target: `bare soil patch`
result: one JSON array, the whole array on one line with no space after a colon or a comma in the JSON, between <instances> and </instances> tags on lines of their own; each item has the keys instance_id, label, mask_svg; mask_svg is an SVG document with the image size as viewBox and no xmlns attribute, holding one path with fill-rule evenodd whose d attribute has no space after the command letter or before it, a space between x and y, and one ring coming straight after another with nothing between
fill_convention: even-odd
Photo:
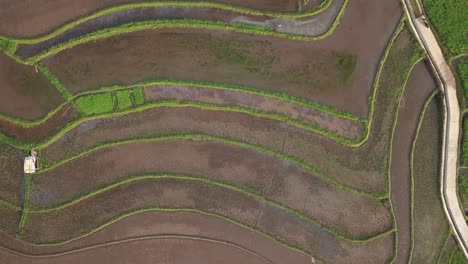
<instances>
[{"instance_id":1,"label":"bare soil patch","mask_svg":"<svg viewBox=\"0 0 468 264\"><path fill-rule=\"evenodd\" d=\"M23 183L24 179L23 174L23 155L22 151L11 146L6 144L0 143L0 199L8 201L17 205L21 205L23 200Z\"/></svg>"},{"instance_id":2,"label":"bare soil patch","mask_svg":"<svg viewBox=\"0 0 468 264\"><path fill-rule=\"evenodd\" d=\"M251 250L271 260L275 263L310 263L310 256L288 248L276 241L263 235L220 218L192 212L171 212L147 211L130 216L116 222L84 238L59 246L35 247L20 242L0 233L0 244L19 252L23 253L36 255L53 254L68 252L79 249L111 242L141 237L153 236L166 234L183 235L202 237L230 242ZM86 252L93 253L92 249ZM55 259L52 257L44 259ZM12 255L12 259L17 258Z\"/></svg>"},{"instance_id":3,"label":"bare soil patch","mask_svg":"<svg viewBox=\"0 0 468 264\"><path fill-rule=\"evenodd\" d=\"M0 249L0 257L8 263L45 263L49 264L60 263L74 263L78 264L87 263L157 263L178 264L192 263L197 264L213 264L220 263L235 264L239 263L254 264L264 264L273 263L252 252L246 251L230 244L205 240L196 240L188 238L148 238L144 239L129 241L117 244L112 244L96 248L90 251L78 252L56 257L33 259L11 253Z\"/></svg>"},{"instance_id":4,"label":"bare soil patch","mask_svg":"<svg viewBox=\"0 0 468 264\"><path fill-rule=\"evenodd\" d=\"M129 33L84 44L66 50L45 60L47 64L72 91L76 92L116 84L128 84L158 78L179 79L220 82L245 85L288 93L351 112L361 116L367 116L368 98L381 56L402 14L399 1L377 1L361 0L350 2L339 26L331 36L319 41L293 41L286 39L225 31L194 29L166 29Z\"/></svg>"},{"instance_id":5,"label":"bare soil patch","mask_svg":"<svg viewBox=\"0 0 468 264\"><path fill-rule=\"evenodd\" d=\"M394 133L392 148L392 160L390 173L391 177L391 197L397 225L398 244L396 263L407 263L409 259L411 244L411 173L410 169L412 142L415 136L419 118L424 107L425 102L430 95L437 87L425 63L420 61L413 69L409 77L400 105L398 118Z\"/></svg>"},{"instance_id":6,"label":"bare soil patch","mask_svg":"<svg viewBox=\"0 0 468 264\"><path fill-rule=\"evenodd\" d=\"M0 233L4 233L8 236L13 237L17 231L21 213L20 212L0 204Z\"/></svg>"},{"instance_id":7,"label":"bare soil patch","mask_svg":"<svg viewBox=\"0 0 468 264\"><path fill-rule=\"evenodd\" d=\"M49 207L66 202L81 194L107 185L130 176L157 173L190 174L196 176L207 177L250 189L262 195L303 213L325 225L342 233L363 237L386 231L392 227L392 217L388 208L378 200L340 189L309 173L289 162L251 150L226 144L204 141L181 140L173 142L132 143L103 149L81 158L72 161L51 171L33 177L30 202L32 207Z\"/></svg>"},{"instance_id":8,"label":"bare soil patch","mask_svg":"<svg viewBox=\"0 0 468 264\"><path fill-rule=\"evenodd\" d=\"M38 125L30 127L25 127L8 121L4 119L0 119L0 133L1 133L22 142L28 143L37 142L43 140L48 137L56 133L62 127L79 117L79 112L73 108L71 104L65 105L53 115L44 122L43 122Z\"/></svg>"},{"instance_id":9,"label":"bare soil patch","mask_svg":"<svg viewBox=\"0 0 468 264\"><path fill-rule=\"evenodd\" d=\"M283 114L295 119L305 121L321 128L335 133L341 136L352 139L357 139L361 137L364 132L362 123L352 120L338 117L332 114L325 113L309 107L259 95L247 93L225 90L219 90L190 86L160 86L145 87L144 91L147 99L150 100L176 99L180 101L195 101L219 104L224 105L234 105L243 106L266 112L274 112Z\"/></svg>"},{"instance_id":10,"label":"bare soil patch","mask_svg":"<svg viewBox=\"0 0 468 264\"><path fill-rule=\"evenodd\" d=\"M267 205L260 215L258 226L261 230L274 234L294 244L300 245L307 250L311 251L313 255L323 260L327 263L388 263L393 255L394 233L384 236L368 242L359 243L339 240L336 237L309 223L293 217L278 209Z\"/></svg>"},{"instance_id":11,"label":"bare soil patch","mask_svg":"<svg viewBox=\"0 0 468 264\"><path fill-rule=\"evenodd\" d=\"M50 2L40 3L33 0L18 0L13 2L6 0L0 0L0 34L15 37L31 37L44 34L67 23L102 9L121 4L143 2L145 2L140 0L105 0L99 1L89 0L85 0L77 2L70 0L61 0ZM235 0L210 0L214 3L220 3L260 10L280 12L299 12L298 0L259 0L255 1ZM306 10L314 8L321 4L323 0L311 0L309 4L300 10Z\"/></svg>"},{"instance_id":12,"label":"bare soil patch","mask_svg":"<svg viewBox=\"0 0 468 264\"><path fill-rule=\"evenodd\" d=\"M47 78L40 73L36 73L34 67L19 64L4 54L0 52L0 112L13 117L31 120L37 119L45 115L64 101L53 85L49 82Z\"/></svg>"},{"instance_id":13,"label":"bare soil patch","mask_svg":"<svg viewBox=\"0 0 468 264\"><path fill-rule=\"evenodd\" d=\"M426 111L415 148L414 171L414 238L413 263L435 263L438 259L450 229L443 210L440 195L440 157L442 141L442 97L435 97L429 105Z\"/></svg>"}]
</instances>

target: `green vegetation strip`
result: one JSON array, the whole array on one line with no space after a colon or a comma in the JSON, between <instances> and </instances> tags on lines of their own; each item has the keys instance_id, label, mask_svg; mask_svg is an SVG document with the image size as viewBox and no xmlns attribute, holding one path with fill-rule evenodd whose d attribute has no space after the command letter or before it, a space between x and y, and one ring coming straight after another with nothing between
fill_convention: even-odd
<instances>
[{"instance_id":1,"label":"green vegetation strip","mask_svg":"<svg viewBox=\"0 0 468 264\"><path fill-rule=\"evenodd\" d=\"M187 181L196 181L214 185L220 187L239 192L276 207L285 210L290 214L300 219L315 225L343 240L359 242L367 242L382 237L395 230L393 228L389 230L373 236L367 237L352 237L334 230L332 228L325 226L316 220L305 214L282 204L276 201L260 195L256 191L208 178L196 177L189 175L167 174L157 174L155 175L151 175L135 176L115 182L111 184L92 191L82 196L77 197L69 201L57 206L45 208L30 208L29 211L36 213L46 213L61 210L94 196L116 188L120 186L132 183L138 181L151 179L154 180L169 179Z\"/></svg>"},{"instance_id":2,"label":"green vegetation strip","mask_svg":"<svg viewBox=\"0 0 468 264\"><path fill-rule=\"evenodd\" d=\"M414 250L414 238L415 234L414 229L415 231L414 224L414 199L415 201L414 194L414 164L416 144L418 140L420 132L424 119L427 110L434 97L440 92L436 89L426 100L424 104L418 120L417 126L411 147L410 162L411 187L411 243L410 250L409 263L411 263L413 258Z\"/></svg>"},{"instance_id":3,"label":"green vegetation strip","mask_svg":"<svg viewBox=\"0 0 468 264\"><path fill-rule=\"evenodd\" d=\"M2 205L11 209L17 211L21 210L21 207L11 202L4 200L0 199L0 205Z\"/></svg>"},{"instance_id":4,"label":"green vegetation strip","mask_svg":"<svg viewBox=\"0 0 468 264\"><path fill-rule=\"evenodd\" d=\"M68 102L73 96L65 87L57 77L51 72L49 70L46 66L41 63L38 63L37 66L40 71L56 88L59 92Z\"/></svg>"},{"instance_id":5,"label":"green vegetation strip","mask_svg":"<svg viewBox=\"0 0 468 264\"><path fill-rule=\"evenodd\" d=\"M210 141L227 144L249 149L260 152L266 155L273 156L288 161L321 178L327 182L341 189L377 199L382 199L386 197L388 193L374 194L370 193L350 187L339 182L335 179L326 175L306 162L300 159L281 152L277 152L260 146L249 143L226 138L218 137L206 134L194 133L196 134L161 135L163 136L142 138L102 144L86 150L64 159L54 164L41 164L44 169L40 172L43 173L52 170L69 162L102 149L133 143L169 141L183 140ZM40 177L41 174L38 174L34 177Z\"/></svg>"},{"instance_id":6,"label":"green vegetation strip","mask_svg":"<svg viewBox=\"0 0 468 264\"><path fill-rule=\"evenodd\" d=\"M23 234L23 229L24 227L30 211L29 205L30 207L30 204L31 182L32 178L31 174L26 174L26 178L24 196L24 202L22 210L21 217L18 229L18 234L17 236L21 237Z\"/></svg>"}]
</instances>

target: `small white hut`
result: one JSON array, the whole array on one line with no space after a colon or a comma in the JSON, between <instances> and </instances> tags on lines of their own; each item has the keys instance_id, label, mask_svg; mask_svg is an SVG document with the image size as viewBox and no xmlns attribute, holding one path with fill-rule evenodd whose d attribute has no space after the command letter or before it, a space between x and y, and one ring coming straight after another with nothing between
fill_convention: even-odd
<instances>
[{"instance_id":1,"label":"small white hut","mask_svg":"<svg viewBox=\"0 0 468 264\"><path fill-rule=\"evenodd\" d=\"M33 150L31 150L31 156L25 157L24 162L24 173L33 174L31 173L36 173L37 169L37 153Z\"/></svg>"}]
</instances>

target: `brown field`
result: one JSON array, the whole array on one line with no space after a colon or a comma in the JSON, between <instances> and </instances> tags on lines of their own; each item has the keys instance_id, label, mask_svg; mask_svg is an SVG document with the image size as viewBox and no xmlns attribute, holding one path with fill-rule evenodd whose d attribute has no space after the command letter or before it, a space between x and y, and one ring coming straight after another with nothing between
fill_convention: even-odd
<instances>
[{"instance_id":1,"label":"brown field","mask_svg":"<svg viewBox=\"0 0 468 264\"><path fill-rule=\"evenodd\" d=\"M328 227L351 236L366 237L392 229L392 218L387 204L375 199L340 189L288 162L254 151L220 143L205 141L200 142L184 140L173 142L134 143L103 149L81 158L77 159L57 168L34 177L31 192L31 207L48 207L63 203L91 190L124 179L129 176L168 172L176 174L187 174L207 177L254 190L261 195L304 213Z\"/></svg>"},{"instance_id":2,"label":"brown field","mask_svg":"<svg viewBox=\"0 0 468 264\"><path fill-rule=\"evenodd\" d=\"M286 239L296 245L311 251L312 255L322 258L321 243L311 243L311 239L329 244L327 249L341 252L340 254L326 257L337 259L346 254L347 260L356 263L364 257L370 258L385 259L393 253L392 243L394 238L390 235L365 243L355 243L340 240L322 229L291 215L284 210L263 205L255 199L226 189L193 182L187 182L183 180L143 180L111 190L60 210L46 213L30 213L30 217L25 226L25 239L38 243L69 239L100 225L108 221L118 214L152 206L191 207L237 219L241 222L249 226L258 228L272 234L279 239ZM303 235L292 236L292 232L298 232ZM376 254L369 256L370 248ZM275 210L274 215L269 215L270 210Z\"/></svg>"},{"instance_id":3,"label":"brown field","mask_svg":"<svg viewBox=\"0 0 468 264\"><path fill-rule=\"evenodd\" d=\"M413 263L435 263L440 255L448 233L449 227L442 206L442 202L440 196L440 172L439 168L440 160L440 151L442 130L441 126L442 112L441 97L435 97L427 108L420 131L419 137L415 148L414 171L414 238Z\"/></svg>"},{"instance_id":4,"label":"brown field","mask_svg":"<svg viewBox=\"0 0 468 264\"><path fill-rule=\"evenodd\" d=\"M8 121L4 119L0 119L0 133L22 142L28 143L37 142L43 140L48 137L56 133L60 128L64 126L68 123L78 118L79 114L70 104L65 105L53 115L44 122L34 126L28 127L22 126Z\"/></svg>"},{"instance_id":5,"label":"brown field","mask_svg":"<svg viewBox=\"0 0 468 264\"><path fill-rule=\"evenodd\" d=\"M411 173L410 169L411 153L412 144L418 124L419 117L422 112L426 100L436 88L436 84L424 62L419 62L413 69L409 77L400 105L398 120L395 129L392 147L391 182L391 197L397 224L397 235L398 243L396 263L407 263L409 260L411 244Z\"/></svg>"},{"instance_id":6,"label":"brown field","mask_svg":"<svg viewBox=\"0 0 468 264\"><path fill-rule=\"evenodd\" d=\"M295 119L305 121L326 130L347 138L355 139L359 139L364 132L362 123L352 120L338 117L333 114L329 114L309 107L259 95L247 93L225 90L216 90L207 88L180 86L164 86L151 86L144 89L147 100L152 101L152 100L175 99L179 101L193 101L211 103L223 105L230 105L243 106L265 112L274 112L283 114Z\"/></svg>"},{"instance_id":7,"label":"brown field","mask_svg":"<svg viewBox=\"0 0 468 264\"><path fill-rule=\"evenodd\" d=\"M99 1L89 0L83 0L78 2L70 0L60 0L49 2L38 2L34 0L17 0L13 2L6 0L0 0L0 6L3 6L0 10L0 34L15 37L31 37L41 35L61 26L61 25L105 8L126 3L132 3L145 2L140 0L103 0ZM280 12L298 12L299 6L298 1L292 0L259 0L255 1L235 0L212 0L209 2L220 3L260 10ZM310 9L319 6L322 0L312 0L304 9Z\"/></svg>"},{"instance_id":8,"label":"brown field","mask_svg":"<svg viewBox=\"0 0 468 264\"><path fill-rule=\"evenodd\" d=\"M0 233L4 232L5 233L10 236L14 236L17 231L18 226L20 219L20 212L5 206L4 205L0 203Z\"/></svg>"},{"instance_id":9,"label":"brown field","mask_svg":"<svg viewBox=\"0 0 468 264\"><path fill-rule=\"evenodd\" d=\"M225 31L194 29L165 29L130 33L76 46L46 59L45 62L70 90L77 92L115 84L128 84L157 78L184 79L239 84L288 93L342 109L364 117L368 113L367 101L374 79L374 74L377 70L381 55L402 14L399 1L380 1L361 0L351 1L337 29L331 36L319 41L293 41L286 39L254 35ZM359 25L359 30L354 29L352 25Z\"/></svg>"},{"instance_id":10,"label":"brown field","mask_svg":"<svg viewBox=\"0 0 468 264\"><path fill-rule=\"evenodd\" d=\"M22 151L11 146L6 144L0 143L0 199L19 205L22 203L23 199L23 165L23 155Z\"/></svg>"},{"instance_id":11,"label":"brown field","mask_svg":"<svg viewBox=\"0 0 468 264\"><path fill-rule=\"evenodd\" d=\"M0 257L8 263L28 262L29 263L45 263L49 264L56 263L142 263L160 263L183 264L188 263L201 264L210 263L214 264L219 263L235 264L239 263L258 264L263 264L274 263L252 252L240 248L234 245L221 241L214 241L206 239L200 241L192 238L169 237L167 238L147 238L139 240L133 240L116 244L112 244L96 248L89 252L80 252L63 255L57 257L43 258L31 260L30 258L20 256L4 251L0 251Z\"/></svg>"},{"instance_id":12,"label":"brown field","mask_svg":"<svg viewBox=\"0 0 468 264\"><path fill-rule=\"evenodd\" d=\"M309 223L293 217L277 208L266 205L262 211L257 225L260 229L272 234L276 234L280 237L294 244L302 245L306 249L311 251L313 256L316 256L328 263L388 263L393 255L394 233L366 242L361 243L357 242L344 242L337 239L330 234L315 226Z\"/></svg>"},{"instance_id":13,"label":"brown field","mask_svg":"<svg viewBox=\"0 0 468 264\"><path fill-rule=\"evenodd\" d=\"M301 158L317 167L328 175L334 177L341 182L359 189L375 192L386 192L386 184L387 172L386 166L387 154L399 90L406 78L405 71L409 71L410 64L409 59L415 50L416 46L411 40L407 31L403 31L396 41L394 46L389 55L388 64L385 65L381 76L375 104L374 120L372 124L369 139L360 148L349 148L325 137L274 121L237 113L202 110L191 108L156 108L137 113L86 122L75 128L40 152L44 161L48 163L53 163L82 150L104 142L118 141L131 138L138 138L164 134L185 133L204 133L249 142Z\"/></svg>"},{"instance_id":14,"label":"brown field","mask_svg":"<svg viewBox=\"0 0 468 264\"><path fill-rule=\"evenodd\" d=\"M92 247L98 245L105 247L105 243L112 243L151 236L160 236L166 234L197 237L201 237L221 241L226 241L254 251L275 263L292 263L303 264L310 263L311 257L303 253L288 248L274 240L256 232L242 227L220 218L193 212L170 212L148 211L129 216L120 220L90 235L63 245L59 246L36 247L20 242L0 233L0 244L4 245L8 245L8 249L25 254L32 255L51 255L62 254L72 256L73 252L87 248L87 254L94 254ZM12 260L18 259L18 257L0 250L0 254L9 255ZM50 260L57 258L51 256L43 258Z\"/></svg>"},{"instance_id":15,"label":"brown field","mask_svg":"<svg viewBox=\"0 0 468 264\"><path fill-rule=\"evenodd\" d=\"M258 212L262 206L262 202L252 197L228 189L193 181L170 179L153 180L147 179L120 186L65 208L47 213L30 213L30 217L25 226L25 235L27 240L38 243L66 240L73 238L88 230L100 225L123 213L151 207L194 208L226 216L254 227Z\"/></svg>"},{"instance_id":16,"label":"brown field","mask_svg":"<svg viewBox=\"0 0 468 264\"><path fill-rule=\"evenodd\" d=\"M414 60L425 56L402 18L401 0L350 0L334 32L322 40L304 41L224 30L193 28L167 28L137 31L94 40L61 51L41 61L73 95L104 89L112 98L67 103L54 86L31 66L19 64L5 55L0 56L0 115L36 121L56 109L55 113L35 126L19 125L5 117L0 122L0 263L190 263L294 263L435 263L444 258L443 250L449 229L440 205L438 167L440 138L441 96L434 97L424 117L413 160L412 151L418 123L425 101L437 87L426 64L421 61L413 67ZM135 21L189 18L261 25L285 32L317 36L330 26L343 0L333 0L332 6L324 13L295 20L260 16L239 16L238 12L204 8L151 8L126 10L93 19L48 40L30 45L20 45L16 55L34 56L54 46L84 35ZM41 4L31 0L19 0L13 3L0 1L0 36L34 37L46 34L71 21L109 7L142 0L71 1L67 0L47 1ZM367 119L361 123L284 100L245 92L191 85L143 85L137 83L152 80L190 81L251 87L302 98ZM325 0L266 0L207 0L258 10L301 13L317 6ZM365 139L361 144L352 145L285 122L234 111L202 109L204 104L247 108L293 119L349 139ZM41 171L26 179L22 171L22 158L31 147L39 150ZM200 106L161 105L167 99L179 102L193 101ZM104 116L84 114L113 108L115 112ZM131 95L114 91L127 84L133 90ZM136 102L134 91L143 92L145 105ZM74 107L94 103L95 109L81 109L83 116ZM451 261L456 251L450 242L447 249ZM15 148L2 142L21 145L26 149ZM403 23L402 32L395 36L399 23Z\"/></svg>"},{"instance_id":17,"label":"brown field","mask_svg":"<svg viewBox=\"0 0 468 264\"><path fill-rule=\"evenodd\" d=\"M0 53L0 113L8 115L13 117L31 120L37 119L44 116L50 111L55 108L64 101L53 85L40 73L36 73L34 67L19 64L1 52Z\"/></svg>"},{"instance_id":18,"label":"brown field","mask_svg":"<svg viewBox=\"0 0 468 264\"><path fill-rule=\"evenodd\" d=\"M213 8L192 8L170 7L164 7L137 9L130 9L117 12L91 19L50 39L34 44L21 44L17 46L16 54L22 57L28 57L33 56L45 51L54 46L71 40L78 37L104 29L114 27L133 22L140 22L154 20L177 19L189 19L222 21L228 24L243 22L249 24L254 24L263 23L268 28L274 29L278 24L287 22L294 23L306 21L308 25L314 22L313 26L308 26L315 29L305 31L307 35L317 35L322 34L327 31L335 18L337 13L342 5L343 0L333 0L331 4L326 10L315 15L296 19L282 19L269 16L260 16L241 14L237 12L224 10ZM297 27L304 28L302 25ZM282 31L286 28L280 28Z\"/></svg>"}]
</instances>

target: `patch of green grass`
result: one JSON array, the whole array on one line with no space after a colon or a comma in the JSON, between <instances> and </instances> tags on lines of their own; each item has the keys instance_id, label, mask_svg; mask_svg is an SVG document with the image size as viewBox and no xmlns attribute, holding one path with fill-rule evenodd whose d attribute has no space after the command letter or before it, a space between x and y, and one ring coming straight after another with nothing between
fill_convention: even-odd
<instances>
[{"instance_id":1,"label":"patch of green grass","mask_svg":"<svg viewBox=\"0 0 468 264\"><path fill-rule=\"evenodd\" d=\"M117 104L117 108L120 110L131 108L132 104L130 92L129 90L123 90L121 91L116 91Z\"/></svg>"},{"instance_id":2,"label":"patch of green grass","mask_svg":"<svg viewBox=\"0 0 468 264\"><path fill-rule=\"evenodd\" d=\"M345 84L349 81L348 80L355 68L357 59L356 55L339 52L335 52L334 54L336 62L336 68L337 68L339 72L338 77L341 83Z\"/></svg>"},{"instance_id":3,"label":"patch of green grass","mask_svg":"<svg viewBox=\"0 0 468 264\"><path fill-rule=\"evenodd\" d=\"M464 207L468 205L468 173L460 171L458 178L458 186L457 188L459 196L462 202L462 206Z\"/></svg>"},{"instance_id":4,"label":"patch of green grass","mask_svg":"<svg viewBox=\"0 0 468 264\"><path fill-rule=\"evenodd\" d=\"M460 249L456 249L458 250L454 250L450 256L450 264L467 264L468 262L468 261Z\"/></svg>"},{"instance_id":5,"label":"patch of green grass","mask_svg":"<svg viewBox=\"0 0 468 264\"><path fill-rule=\"evenodd\" d=\"M449 50L451 56L468 52L468 1L464 0L424 0L423 3L431 24L435 27L439 36Z\"/></svg>"},{"instance_id":6,"label":"patch of green grass","mask_svg":"<svg viewBox=\"0 0 468 264\"><path fill-rule=\"evenodd\" d=\"M141 105L145 103L145 99L144 94L142 89L134 89L133 92L134 101L135 105Z\"/></svg>"},{"instance_id":7,"label":"patch of green grass","mask_svg":"<svg viewBox=\"0 0 468 264\"><path fill-rule=\"evenodd\" d=\"M104 93L102 94L94 94L80 97L76 99L75 104L79 111L83 114L88 116L93 115L111 112L114 110L113 103L112 95L108 93Z\"/></svg>"},{"instance_id":8,"label":"patch of green grass","mask_svg":"<svg viewBox=\"0 0 468 264\"><path fill-rule=\"evenodd\" d=\"M457 66L459 76L461 80L463 89L464 91L464 97L467 98L468 98L468 59L466 59L461 61L460 61Z\"/></svg>"},{"instance_id":9,"label":"patch of green grass","mask_svg":"<svg viewBox=\"0 0 468 264\"><path fill-rule=\"evenodd\" d=\"M463 131L462 146L462 150L461 165L464 166L468 166L468 118L464 118L463 123Z\"/></svg>"}]
</instances>

